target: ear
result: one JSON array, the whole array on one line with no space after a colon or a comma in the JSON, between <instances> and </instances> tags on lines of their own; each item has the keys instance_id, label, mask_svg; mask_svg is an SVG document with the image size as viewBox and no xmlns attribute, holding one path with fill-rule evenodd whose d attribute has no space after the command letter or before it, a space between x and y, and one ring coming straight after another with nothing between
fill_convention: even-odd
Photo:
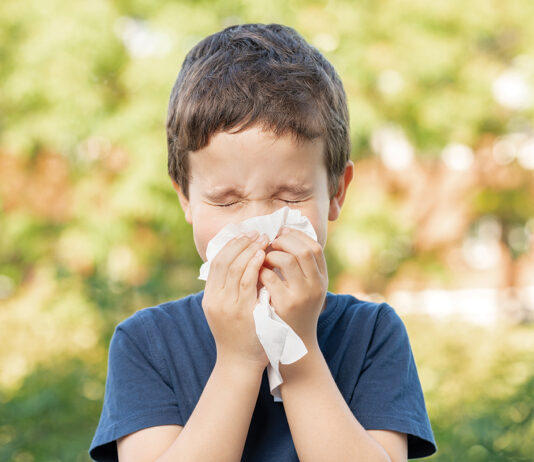
<instances>
[{"instance_id":1,"label":"ear","mask_svg":"<svg viewBox=\"0 0 534 462\"><path fill-rule=\"evenodd\" d=\"M339 180L338 187L337 191L335 195L330 201L329 208L329 213L328 218L331 222L337 219L340 213L340 211L345 199L347 188L353 178L354 166L353 162L349 160L346 165L344 171Z\"/></svg>"},{"instance_id":2,"label":"ear","mask_svg":"<svg viewBox=\"0 0 534 462\"><path fill-rule=\"evenodd\" d=\"M179 185L172 179L171 179L173 187L177 193L179 201L184 212L185 218L187 222L187 223L192 224L191 213L190 203L189 199L185 196Z\"/></svg>"}]
</instances>

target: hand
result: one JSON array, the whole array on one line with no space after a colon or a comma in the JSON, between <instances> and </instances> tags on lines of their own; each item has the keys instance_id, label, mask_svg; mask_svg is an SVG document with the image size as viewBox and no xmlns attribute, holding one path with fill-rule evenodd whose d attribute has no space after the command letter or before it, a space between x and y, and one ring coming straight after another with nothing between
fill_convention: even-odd
<instances>
[{"instance_id":1,"label":"hand","mask_svg":"<svg viewBox=\"0 0 534 462\"><path fill-rule=\"evenodd\" d=\"M271 245L272 250L266 254L264 267L260 269L259 280L269 291L271 298L271 304L279 316L288 323L309 349L317 346L317 324L326 296L328 285L328 276L326 263L321 245L301 231L285 227ZM285 280L281 280L271 268L277 268Z\"/></svg>"},{"instance_id":2,"label":"hand","mask_svg":"<svg viewBox=\"0 0 534 462\"><path fill-rule=\"evenodd\" d=\"M238 363L247 367L259 367L262 371L269 362L268 358L256 334L253 311L258 299L257 285L260 267L263 263L265 255L264 251L268 244L267 236L258 237L258 232L251 236L244 235L230 240L219 252L212 261L203 296L202 305L208 323L216 343L217 353L217 361L228 361L233 364Z\"/></svg>"}]
</instances>

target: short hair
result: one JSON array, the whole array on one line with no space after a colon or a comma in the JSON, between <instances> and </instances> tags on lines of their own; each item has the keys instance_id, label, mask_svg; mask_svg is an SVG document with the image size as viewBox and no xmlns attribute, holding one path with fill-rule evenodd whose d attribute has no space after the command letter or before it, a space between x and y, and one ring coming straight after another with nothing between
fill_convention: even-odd
<instances>
[{"instance_id":1,"label":"short hair","mask_svg":"<svg viewBox=\"0 0 534 462\"><path fill-rule=\"evenodd\" d=\"M203 39L186 55L170 96L166 126L168 149L168 174L180 187L184 195L188 198L189 174L188 154L207 146L212 135L235 129L236 133L257 125L277 136L292 135L296 141L323 138L325 151L324 156L330 199L337 193L338 182L350 157L349 118L344 87L334 68L317 49L310 45L292 28L277 24L243 24L228 27Z\"/></svg>"}]
</instances>

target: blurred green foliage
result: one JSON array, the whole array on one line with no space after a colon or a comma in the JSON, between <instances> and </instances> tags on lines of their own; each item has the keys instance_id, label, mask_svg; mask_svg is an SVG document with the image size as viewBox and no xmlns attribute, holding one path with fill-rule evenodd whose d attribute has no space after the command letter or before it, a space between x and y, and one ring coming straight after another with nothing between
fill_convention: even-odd
<instances>
[{"instance_id":1,"label":"blurred green foliage","mask_svg":"<svg viewBox=\"0 0 534 462\"><path fill-rule=\"evenodd\" d=\"M375 129L386 122L402 126L419 159L435 160L450 141L477 147L513 130L532 129L533 106L510 108L497 103L491 93L496 77L513 67L534 81L534 3L527 0L500 2L447 0L323 1L304 0L260 2L250 0L196 1L97 0L81 2L4 0L0 4L0 323L4 337L0 351L0 461L84 461L101 408L108 342L115 324L138 309L202 290L197 274L201 262L166 172L165 119L169 94L186 52L203 37L231 24L247 22L280 22L294 27L323 52L340 73L348 95L356 175L359 161L374 157L370 146ZM481 350L489 340L484 332L465 330L461 338L430 320L413 320L408 324L440 452L432 460L505 461L528 460L534 449L532 345L516 343L513 338L532 338L532 328L519 326L495 333L501 349ZM398 201L393 190L371 202L356 196L334 230L335 240L327 250L332 291L345 271L360 279L365 290L380 292L404 262L413 262L422 272L447 276L436 252L418 250L414 223L407 223L398 212ZM532 217L532 176L522 171L520 179L503 188L490 182L480 185L471 203L472 221L491 213L510 226L521 226ZM372 254L367 264L356 267L344 259L347 244L357 232Z\"/></svg>"},{"instance_id":2,"label":"blurred green foliage","mask_svg":"<svg viewBox=\"0 0 534 462\"><path fill-rule=\"evenodd\" d=\"M475 327L455 322L440 321L410 316L405 319L424 390L429 414L438 446L438 453L429 459L443 461L526 461L530 459L534 446L532 436L534 429L534 379L531 368L534 357L534 339L532 327L524 326Z\"/></svg>"},{"instance_id":3,"label":"blurred green foliage","mask_svg":"<svg viewBox=\"0 0 534 462\"><path fill-rule=\"evenodd\" d=\"M15 393L1 396L2 413L0 419L0 460L31 460L66 461L87 460L87 450L88 438L94 430L101 408L102 382L102 372L91 368L78 359L66 359L45 367L38 367L24 379L23 383Z\"/></svg>"}]
</instances>

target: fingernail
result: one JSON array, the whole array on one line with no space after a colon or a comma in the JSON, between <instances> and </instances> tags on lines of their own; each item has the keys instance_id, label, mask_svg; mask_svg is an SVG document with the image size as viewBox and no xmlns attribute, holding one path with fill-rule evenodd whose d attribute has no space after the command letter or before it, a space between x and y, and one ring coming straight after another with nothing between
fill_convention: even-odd
<instances>
[{"instance_id":1,"label":"fingernail","mask_svg":"<svg viewBox=\"0 0 534 462\"><path fill-rule=\"evenodd\" d=\"M290 232L289 229L290 228L284 227L283 227L280 233L281 234L286 234Z\"/></svg>"},{"instance_id":2,"label":"fingernail","mask_svg":"<svg viewBox=\"0 0 534 462\"><path fill-rule=\"evenodd\" d=\"M256 240L261 243L262 242L267 242L268 240L268 236L264 233L262 233L262 234L258 236Z\"/></svg>"},{"instance_id":3,"label":"fingernail","mask_svg":"<svg viewBox=\"0 0 534 462\"><path fill-rule=\"evenodd\" d=\"M255 238L257 236L258 232L259 231L254 230L247 232L245 235L249 237L250 238Z\"/></svg>"}]
</instances>

